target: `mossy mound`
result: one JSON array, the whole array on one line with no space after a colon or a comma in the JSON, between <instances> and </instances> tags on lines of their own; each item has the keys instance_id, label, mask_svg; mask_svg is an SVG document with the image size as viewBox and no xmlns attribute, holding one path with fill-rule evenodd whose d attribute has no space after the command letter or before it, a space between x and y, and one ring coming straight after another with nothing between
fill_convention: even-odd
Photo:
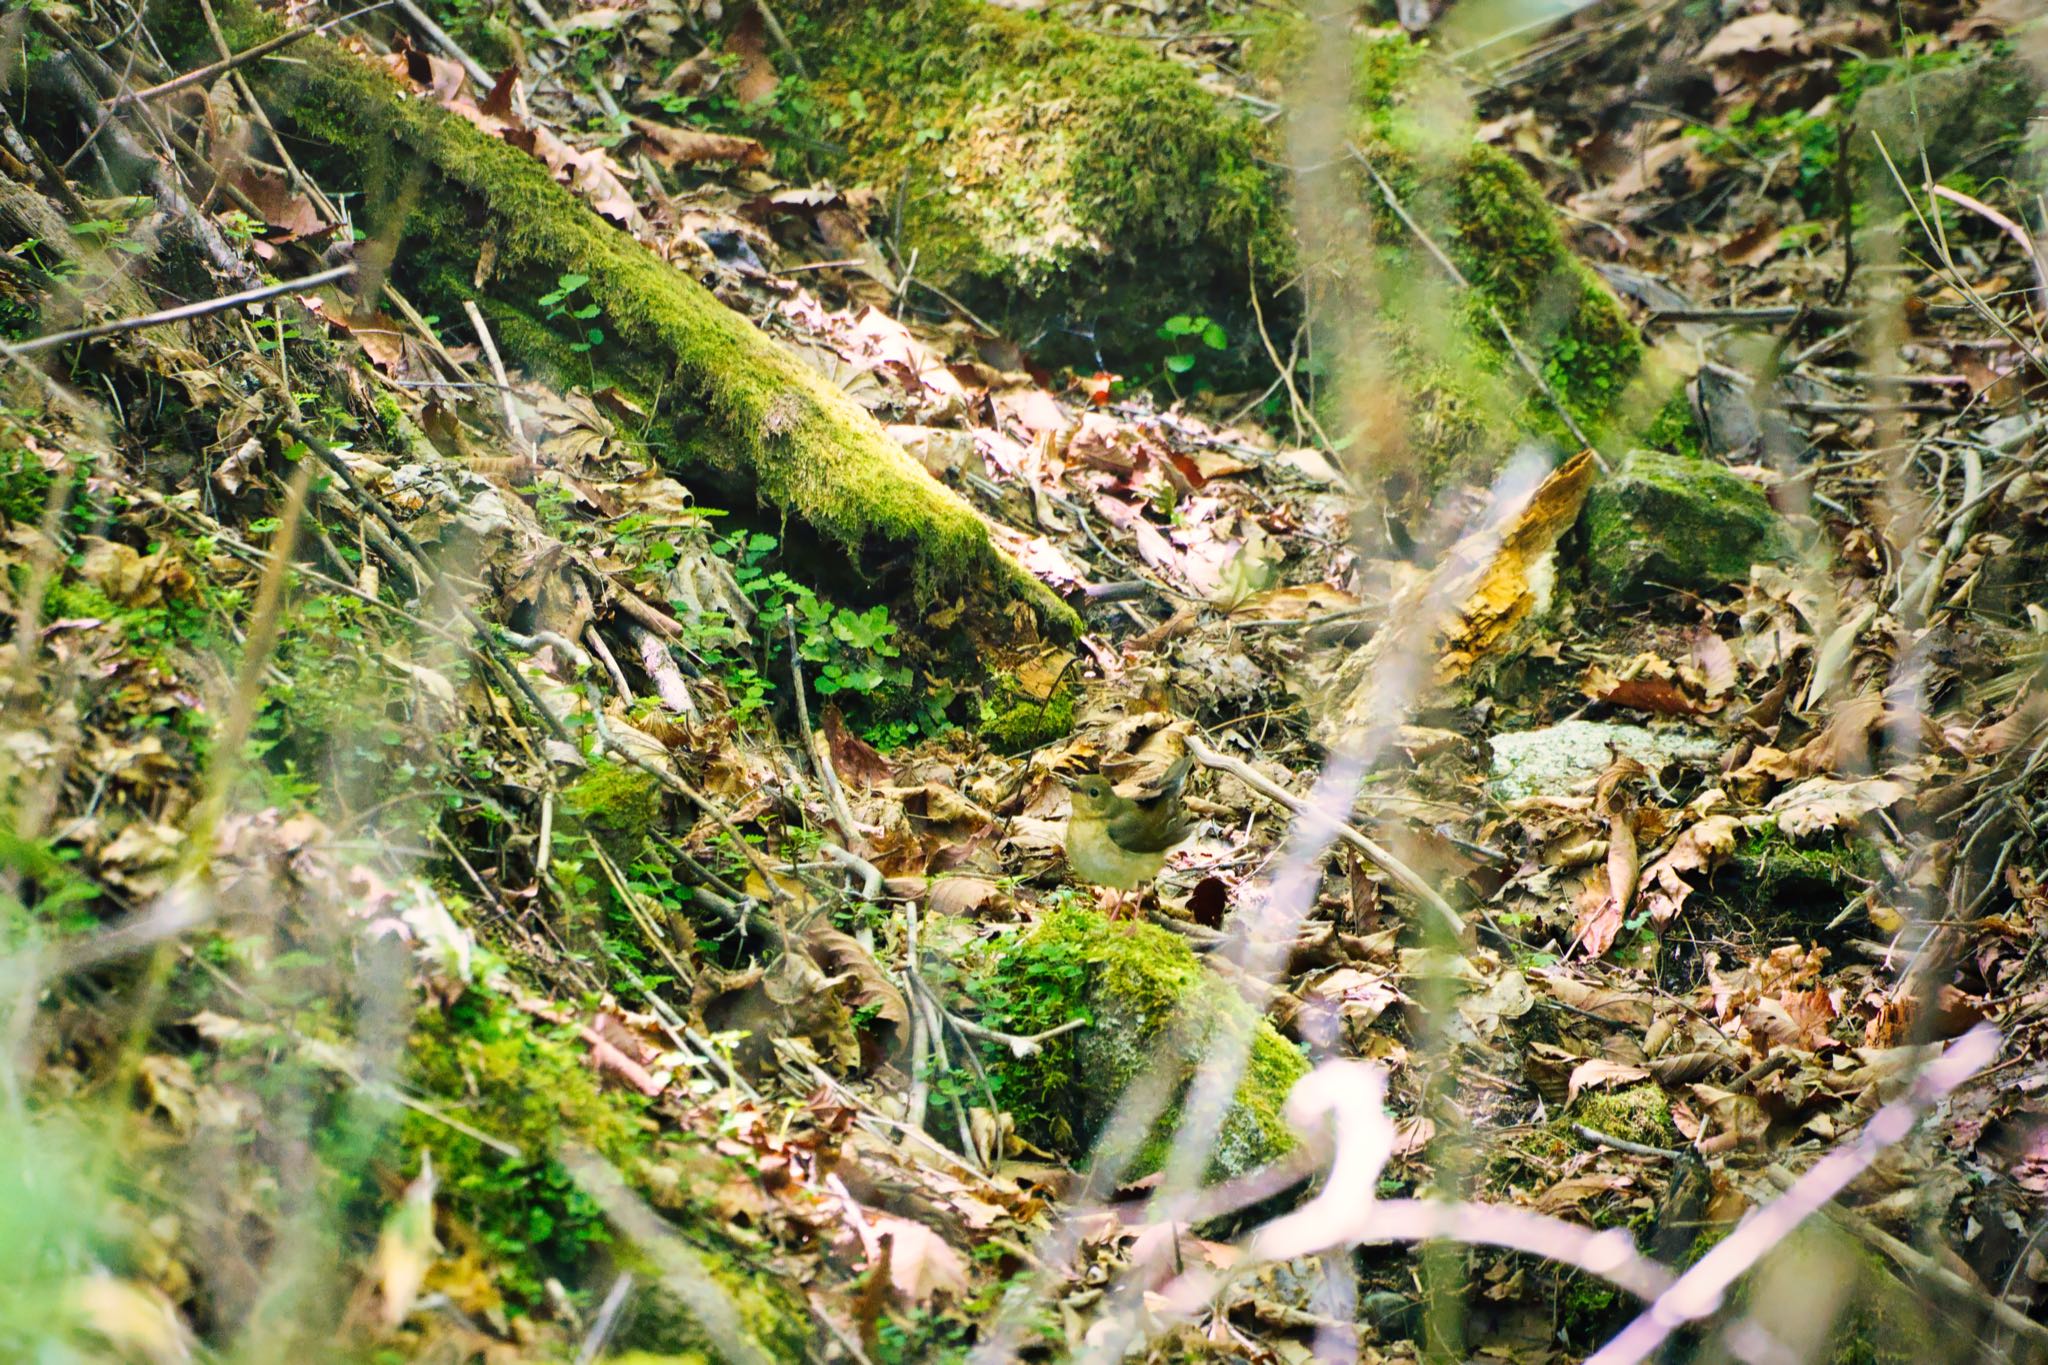
<instances>
[{"instance_id":1,"label":"mossy mound","mask_svg":"<svg viewBox=\"0 0 2048 1365\"><path fill-rule=\"evenodd\" d=\"M602 758L561 793L564 810L574 819L629 846L635 846L651 832L662 813L662 785L651 773L634 765Z\"/></svg>"},{"instance_id":2,"label":"mossy mound","mask_svg":"<svg viewBox=\"0 0 2048 1365\"><path fill-rule=\"evenodd\" d=\"M1588 497L1583 517L1587 584L1612 602L1640 602L1659 596L1667 589L1707 590L1746 580L1753 564L1790 558L1794 552L1787 528L1760 490L1715 462L1633 450L1612 475L1598 482Z\"/></svg>"},{"instance_id":3,"label":"mossy mound","mask_svg":"<svg viewBox=\"0 0 2048 1365\"><path fill-rule=\"evenodd\" d=\"M1803 941L1826 940L1826 931L1851 900L1885 875L1877 847L1859 840L1800 843L1787 838L1769 823L1747 832L1727 859L1690 903L1715 935L1739 934L1762 942L1790 937Z\"/></svg>"},{"instance_id":4,"label":"mossy mound","mask_svg":"<svg viewBox=\"0 0 2048 1365\"><path fill-rule=\"evenodd\" d=\"M1161 1067L1174 1068L1180 1088L1220 1050L1250 1043L1244 1076L1223 1122L1207 1168L1211 1178L1228 1178L1269 1162L1296 1142L1279 1111L1292 1085L1308 1070L1306 1060L1229 985L1200 962L1181 939L1155 926L1115 922L1089 910L1055 910L999 957L980 990L1008 1029L1035 1033L1081 1015L1089 1025L1050 1041L1034 1056L1019 1060L1005 1052L991 1060L1001 1099L1031 1140L1071 1154L1086 1152L1127 1087ZM1141 1145L1127 1176L1157 1171L1167 1154L1181 1108L1177 1097Z\"/></svg>"},{"instance_id":5,"label":"mossy mound","mask_svg":"<svg viewBox=\"0 0 2048 1365\"><path fill-rule=\"evenodd\" d=\"M1938 179L1966 166L1986 181L2009 170L2042 94L2041 87L2020 56L1985 54L1930 69L1917 70L1859 92L1851 115L1858 134L1851 140L1856 174L1866 193L1888 204L1899 204L1898 185L1879 150L1879 141L1908 186L1919 188L1923 175L1921 156L1927 157L1925 171Z\"/></svg>"},{"instance_id":6,"label":"mossy mound","mask_svg":"<svg viewBox=\"0 0 2048 1365\"><path fill-rule=\"evenodd\" d=\"M1537 435L1568 449L1577 444L1558 407L1597 441L1625 423L1644 359L1640 337L1611 291L1573 255L1538 185L1510 156L1468 137L1462 97L1404 33L1382 30L1356 40L1351 67L1350 159L1329 170L1347 181L1336 197L1359 208L1321 231L1331 258L1311 273L1308 289L1323 298L1320 314L1352 315L1352 344L1330 358L1333 392L1373 393L1392 385L1403 396L1398 406L1353 399L1354 410L1328 413L1337 440L1356 439L1388 464L1407 464L1432 485L1452 475L1490 468L1524 435ZM1305 19L1284 22L1254 48L1254 60L1287 86L1297 84L1311 48ZM1504 325L1543 382L1532 382L1501 330ZM1434 252L1441 251L1466 283L1453 283Z\"/></svg>"},{"instance_id":7,"label":"mossy mound","mask_svg":"<svg viewBox=\"0 0 2048 1365\"><path fill-rule=\"evenodd\" d=\"M1163 349L1155 330L1173 314L1205 311L1224 320L1240 360L1259 354L1247 300L1248 266L1269 282L1286 270L1291 253L1272 162L1276 144L1249 111L1204 90L1190 69L1129 41L1090 34L1056 19L967 0L916 0L899 6L812 0L783 10L790 37L817 78L806 88L809 132L849 149L832 173L881 191L900 220L904 253L917 250L916 275L957 293L982 315L1058 360L1123 367Z\"/></svg>"},{"instance_id":8,"label":"mossy mound","mask_svg":"<svg viewBox=\"0 0 2048 1365\"><path fill-rule=\"evenodd\" d=\"M1402 428L1401 449L1433 479L1468 461L1495 461L1523 432L1570 440L1550 401L1531 384L1498 332L1504 320L1572 417L1590 431L1609 421L1642 361L1641 341L1610 291L1572 255L1538 186L1509 156L1471 141L1408 37L1392 31L1359 39L1351 56L1349 136L1471 285L1459 290L1386 203L1361 162L1343 160L1315 174L1342 177L1346 220L1323 233L1307 282L1285 208L1291 189L1284 137L1155 49L1090 33L1045 14L1020 14L975 0L918 0L897 8L813 0L784 18L814 78L803 86L807 156L824 142L848 149L825 169L881 193L920 277L939 282L1048 359L1142 374L1171 346L1155 333L1173 315L1200 314L1222 322L1228 353L1203 353L1193 374L1223 383L1270 373L1247 300L1259 288L1273 336L1290 333L1308 295L1320 316L1344 316L1345 336L1312 336L1331 377L1354 365L1353 391L1396 390L1395 398L1368 411L1327 411L1332 430ZM1258 12L1251 63L1281 87L1299 88L1314 42L1305 18Z\"/></svg>"},{"instance_id":9,"label":"mossy mound","mask_svg":"<svg viewBox=\"0 0 2048 1365\"><path fill-rule=\"evenodd\" d=\"M1060 685L1049 698L1034 698L1008 675L998 675L992 682L990 695L982 701L979 730L988 747L1005 754L1019 754L1061 738L1074 731L1076 699L1072 687Z\"/></svg>"},{"instance_id":10,"label":"mossy mound","mask_svg":"<svg viewBox=\"0 0 2048 1365\"><path fill-rule=\"evenodd\" d=\"M1677 1146L1684 1141L1672 1118L1669 1100L1660 1085L1646 1081L1635 1085L1612 1090L1590 1090L1580 1095L1571 1108L1569 1119L1608 1136L1642 1144L1663 1147Z\"/></svg>"},{"instance_id":11,"label":"mossy mound","mask_svg":"<svg viewBox=\"0 0 2048 1365\"><path fill-rule=\"evenodd\" d=\"M472 991L448 1006L425 1009L416 1019L408 1041L407 1088L463 1125L459 1127L409 1108L398 1133L405 1152L431 1151L444 1207L501 1269L496 1278L520 1310L544 1305L546 1278L595 1289L606 1265L633 1270L642 1286L620 1344L715 1359L717 1355L697 1323L662 1291L645 1252L616 1238L601 1209L576 1183L555 1154L568 1144L592 1151L671 1216L677 1237L687 1240L769 1359L799 1359L809 1335L803 1302L787 1284L747 1262L748 1252L731 1242L708 1205L692 1205L722 1181L748 1178L708 1149L656 1138L638 1097L604 1088L575 1043L558 1038L535 1020L486 991ZM516 1158L481 1142L472 1132L518 1147Z\"/></svg>"},{"instance_id":12,"label":"mossy mound","mask_svg":"<svg viewBox=\"0 0 2048 1365\"><path fill-rule=\"evenodd\" d=\"M404 229L395 263L401 277L444 317L460 317L462 301L475 298L514 357L539 371L614 385L657 418L647 433L656 456L697 476L721 476L862 559L907 551L919 592L1023 598L1058 630L1077 628L1073 612L990 540L984 524L966 504L932 478L859 406L696 282L605 221L555 180L543 163L434 103L403 92L387 74L322 39L295 44L291 62L251 68L274 117L305 143L309 169L332 190L361 188L369 199L365 222ZM564 333L542 303L567 275L579 276L606 340L586 354L570 350L585 333ZM150 12L158 33L196 63L207 52L205 31L183 6L158 3ZM245 2L221 5L234 47L253 46L276 33L276 23ZM480 264L478 242L492 247Z\"/></svg>"}]
</instances>

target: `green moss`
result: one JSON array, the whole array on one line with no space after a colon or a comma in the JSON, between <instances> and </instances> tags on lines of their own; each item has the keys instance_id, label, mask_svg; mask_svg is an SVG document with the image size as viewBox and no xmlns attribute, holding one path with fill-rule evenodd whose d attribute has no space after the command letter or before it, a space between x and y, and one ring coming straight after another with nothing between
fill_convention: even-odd
<instances>
[{"instance_id":1,"label":"green moss","mask_svg":"<svg viewBox=\"0 0 2048 1365\"><path fill-rule=\"evenodd\" d=\"M1032 1057L1019 1060L1004 1052L990 1057L1000 1099L1032 1140L1071 1152L1085 1151L1127 1087L1162 1064L1176 1069L1182 1087L1216 1050L1249 1043L1246 1070L1210 1155L1209 1173L1219 1179L1252 1169L1293 1147L1294 1139L1279 1112L1288 1092L1308 1068L1304 1058L1222 979L1209 971L1178 937L1154 926L1113 922L1091 911L1056 909L1006 951L977 990L1002 1028L1038 1032L1081 1015L1089 1025L1051 1041ZM1172 1104L1139 1148L1131 1174L1156 1171L1166 1154L1180 1107Z\"/></svg>"},{"instance_id":2,"label":"green moss","mask_svg":"<svg viewBox=\"0 0 2048 1365\"><path fill-rule=\"evenodd\" d=\"M1612 474L1596 483L1585 505L1586 575L1589 585L1612 601L1639 601L1669 589L1708 590L1746 580L1754 563L1790 558L1793 551L1785 526L1760 490L1718 463L1638 450L1630 453Z\"/></svg>"},{"instance_id":3,"label":"green moss","mask_svg":"<svg viewBox=\"0 0 2048 1365\"><path fill-rule=\"evenodd\" d=\"M1703 924L1714 926L1715 932L1740 933L1761 941L1788 937L1809 940L1835 919L1852 898L1885 875L1876 846L1859 840L1796 843L1768 824L1747 832L1722 867L1692 901Z\"/></svg>"},{"instance_id":4,"label":"green moss","mask_svg":"<svg viewBox=\"0 0 2048 1365\"><path fill-rule=\"evenodd\" d=\"M918 249L918 275L962 294L976 309L1057 359L1124 366L1164 350L1153 331L1172 313L1205 312L1224 321L1247 360L1257 350L1246 301L1248 267L1271 281L1291 257L1277 181L1268 168L1277 144L1248 111L1204 91L1191 70L1128 41L1088 33L1046 15L1018 13L974 0L918 0L890 7L815 0L784 8L789 33L817 78L783 100L808 152L828 143L846 148L832 175L876 187L900 221L905 252Z\"/></svg>"},{"instance_id":5,"label":"green moss","mask_svg":"<svg viewBox=\"0 0 2048 1365\"><path fill-rule=\"evenodd\" d=\"M450 1124L408 1108L398 1136L406 1152L431 1151L440 1183L442 1206L468 1229L491 1259L495 1278L516 1308L540 1308L549 1276L573 1286L591 1282L593 1262L606 1260L635 1271L648 1287L622 1344L702 1356L710 1350L697 1325L650 1281L647 1254L615 1240L602 1212L554 1156L567 1143L587 1148L612 1165L628 1183L670 1213L676 1235L698 1249L704 1265L736 1305L745 1328L777 1359L798 1359L807 1334L802 1303L783 1282L751 1266L702 1198L722 1180L749 1178L707 1150L661 1139L639 1095L603 1088L576 1041L550 1032L529 1015L484 992L474 990L448 1006L430 1006L417 1017L407 1045L408 1089L471 1129L521 1149L511 1158Z\"/></svg>"},{"instance_id":6,"label":"green moss","mask_svg":"<svg viewBox=\"0 0 2048 1365\"><path fill-rule=\"evenodd\" d=\"M1049 699L1035 699L1022 692L1009 675L999 675L993 684L994 692L981 703L979 732L986 743L999 753L1019 754L1070 734L1074 727L1076 699L1072 688L1062 684Z\"/></svg>"},{"instance_id":7,"label":"green moss","mask_svg":"<svg viewBox=\"0 0 2048 1365\"><path fill-rule=\"evenodd\" d=\"M639 767L610 759L600 759L579 779L561 792L564 808L571 816L635 846L650 833L662 814L662 786L654 776Z\"/></svg>"},{"instance_id":8,"label":"green moss","mask_svg":"<svg viewBox=\"0 0 2048 1365\"><path fill-rule=\"evenodd\" d=\"M1618 1325L1616 1308L1625 1301L1622 1292L1606 1282L1589 1275L1574 1272L1565 1276L1558 1295L1557 1314L1560 1334L1565 1342L1584 1347L1600 1339Z\"/></svg>"},{"instance_id":9,"label":"green moss","mask_svg":"<svg viewBox=\"0 0 2048 1365\"><path fill-rule=\"evenodd\" d=\"M1669 1101L1660 1085L1647 1081L1639 1084L1612 1090L1594 1089L1582 1093L1571 1109L1568 1122L1582 1124L1606 1135L1653 1146L1674 1147L1684 1141L1672 1118Z\"/></svg>"},{"instance_id":10,"label":"green moss","mask_svg":"<svg viewBox=\"0 0 2048 1365\"><path fill-rule=\"evenodd\" d=\"M437 311L459 317L462 299L478 295L525 312L567 272L587 277L587 297L601 308L606 340L594 355L565 362L559 348L538 344L539 327L507 328L504 340L522 361L559 366L569 379L598 364L626 379L629 395L676 424L674 450L690 452L848 550L907 548L921 594L954 591L1023 598L1059 630L1079 628L1072 611L992 543L974 511L933 479L856 404L699 285L598 216L554 179L541 162L428 101L408 97L385 73L317 38L295 46L292 62L257 68L274 113L313 146L307 155L334 186L364 185L372 219L398 206L406 210L399 268L424 288ZM255 42L273 27L244 4L230 4L239 42ZM477 241L489 240L497 251L487 291L475 288Z\"/></svg>"},{"instance_id":11,"label":"green moss","mask_svg":"<svg viewBox=\"0 0 2048 1365\"><path fill-rule=\"evenodd\" d=\"M1642 439L1647 448L1686 459L1701 459L1706 454L1701 443L1702 436L1689 398L1682 389L1673 393L1651 419L1644 430Z\"/></svg>"}]
</instances>

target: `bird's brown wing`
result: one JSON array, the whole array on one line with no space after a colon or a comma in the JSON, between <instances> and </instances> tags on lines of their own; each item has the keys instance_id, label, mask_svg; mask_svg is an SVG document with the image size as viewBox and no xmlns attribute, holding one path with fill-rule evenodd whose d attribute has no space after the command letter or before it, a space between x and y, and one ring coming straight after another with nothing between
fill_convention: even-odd
<instances>
[{"instance_id":1,"label":"bird's brown wing","mask_svg":"<svg viewBox=\"0 0 2048 1365\"><path fill-rule=\"evenodd\" d=\"M1191 755L1184 754L1157 782L1155 795L1130 801L1128 807L1108 820L1108 833L1114 843L1128 851L1140 853L1162 852L1185 840L1191 827L1187 812L1181 804L1181 792L1193 761Z\"/></svg>"}]
</instances>

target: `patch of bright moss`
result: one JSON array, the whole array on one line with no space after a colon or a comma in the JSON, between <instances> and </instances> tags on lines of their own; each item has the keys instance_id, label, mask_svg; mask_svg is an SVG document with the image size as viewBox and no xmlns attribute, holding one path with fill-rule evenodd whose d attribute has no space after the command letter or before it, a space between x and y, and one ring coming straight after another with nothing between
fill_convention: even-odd
<instances>
[{"instance_id":1,"label":"patch of bright moss","mask_svg":"<svg viewBox=\"0 0 2048 1365\"><path fill-rule=\"evenodd\" d=\"M1672 394L1644 429L1642 440L1648 448L1675 456L1690 459L1702 458L1705 454L1697 421L1689 399L1682 389Z\"/></svg>"},{"instance_id":2,"label":"patch of bright moss","mask_svg":"<svg viewBox=\"0 0 2048 1365\"><path fill-rule=\"evenodd\" d=\"M710 1353L701 1331L649 1281L646 1259L636 1248L616 1242L600 1208L576 1184L554 1154L567 1142L590 1149L680 1221L675 1231L703 1253L705 1264L737 1307L744 1325L775 1359L797 1359L807 1335L801 1302L776 1279L751 1267L706 1207L693 1207L685 1195L735 1177L710 1153L659 1140L641 1096L603 1087L577 1044L485 991L472 991L447 1006L429 1006L416 1017L407 1047L408 1088L470 1129L519 1147L521 1156L509 1157L449 1124L409 1108L398 1131L404 1150L432 1152L443 1206L475 1237L515 1309L539 1308L545 1301L545 1280L552 1276L571 1286L589 1282L593 1262L606 1260L635 1270L648 1289L623 1344L683 1353Z\"/></svg>"},{"instance_id":3,"label":"patch of bright moss","mask_svg":"<svg viewBox=\"0 0 2048 1365\"><path fill-rule=\"evenodd\" d=\"M1676 1147L1684 1141L1672 1118L1669 1101L1661 1086L1650 1080L1635 1085L1612 1090L1596 1089L1583 1092L1572 1107L1569 1119L1607 1135L1638 1143L1662 1147Z\"/></svg>"},{"instance_id":4,"label":"patch of bright moss","mask_svg":"<svg viewBox=\"0 0 2048 1365\"><path fill-rule=\"evenodd\" d=\"M989 1059L999 1098L1032 1140L1070 1153L1085 1151L1128 1086L1161 1065L1174 1067L1183 1087L1217 1048L1250 1042L1246 1070L1208 1161L1212 1178L1240 1174L1285 1153L1296 1141L1279 1112L1291 1087L1307 1070L1307 1062L1238 993L1201 963L1181 939L1156 926L1114 922L1090 910L1056 909L1002 954L978 990L1003 1029L1035 1033L1082 1015L1089 1025L1050 1041L1030 1058L1016 1059L1005 1051ZM1181 1110L1176 1101L1139 1147L1130 1175L1159 1169Z\"/></svg>"},{"instance_id":5,"label":"patch of bright moss","mask_svg":"<svg viewBox=\"0 0 2048 1365\"><path fill-rule=\"evenodd\" d=\"M979 731L990 748L1005 754L1022 753L1072 733L1075 718L1075 697L1072 688L1061 685L1049 699L1036 699L1024 694L1006 674L995 679L993 694L982 701Z\"/></svg>"},{"instance_id":6,"label":"patch of bright moss","mask_svg":"<svg viewBox=\"0 0 2048 1365\"><path fill-rule=\"evenodd\" d=\"M1883 875L1882 860L1873 844L1856 840L1797 843L1783 835L1770 823L1747 832L1695 901L1704 923L1766 939L1790 936L1807 939L1837 916L1849 900Z\"/></svg>"},{"instance_id":7,"label":"patch of bright moss","mask_svg":"<svg viewBox=\"0 0 2048 1365\"><path fill-rule=\"evenodd\" d=\"M662 814L662 786L653 775L634 765L607 758L599 760L560 794L567 813L630 844L637 844L650 833Z\"/></svg>"},{"instance_id":8,"label":"patch of bright moss","mask_svg":"<svg viewBox=\"0 0 2048 1365\"><path fill-rule=\"evenodd\" d=\"M1631 451L1612 474L1597 482L1587 498L1583 515L1587 584L1612 601L1638 601L1669 589L1711 589L1746 580L1754 563L1787 559L1794 553L1786 526L1761 491L1714 460L1687 459L1651 451Z\"/></svg>"}]
</instances>

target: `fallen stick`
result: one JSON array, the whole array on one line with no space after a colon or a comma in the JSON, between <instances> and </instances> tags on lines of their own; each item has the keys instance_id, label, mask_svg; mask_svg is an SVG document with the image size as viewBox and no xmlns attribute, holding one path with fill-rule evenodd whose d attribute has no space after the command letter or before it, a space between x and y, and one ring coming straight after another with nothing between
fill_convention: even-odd
<instances>
[{"instance_id":1,"label":"fallen stick","mask_svg":"<svg viewBox=\"0 0 2048 1365\"><path fill-rule=\"evenodd\" d=\"M296 291L310 289L338 281L355 273L357 267L352 262L308 276L213 299L187 304L145 315L47 334L12 346L12 353L24 355L76 342L123 334L227 311Z\"/></svg>"},{"instance_id":2,"label":"fallen stick","mask_svg":"<svg viewBox=\"0 0 2048 1365\"><path fill-rule=\"evenodd\" d=\"M1467 930L1461 916L1429 883L1392 853L1344 821L1324 815L1242 761L1218 753L1197 736L1187 736L1187 749L1203 766L1229 774L1254 791L1294 813L1325 825L1338 839L1354 848L1374 865L1389 875L1400 887L1429 907L1454 933L1462 937Z\"/></svg>"}]
</instances>

